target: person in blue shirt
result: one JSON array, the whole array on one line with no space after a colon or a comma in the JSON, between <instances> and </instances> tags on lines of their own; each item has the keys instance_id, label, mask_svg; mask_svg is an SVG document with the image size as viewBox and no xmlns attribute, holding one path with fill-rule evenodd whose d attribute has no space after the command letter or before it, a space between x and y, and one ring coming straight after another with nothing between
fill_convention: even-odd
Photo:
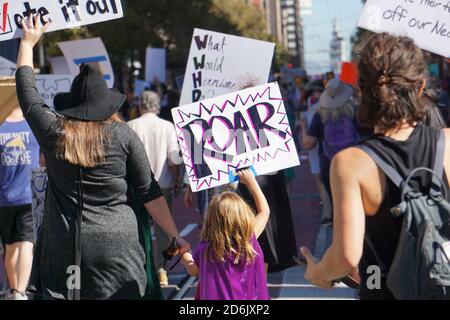
<instances>
[{"instance_id":1,"label":"person in blue shirt","mask_svg":"<svg viewBox=\"0 0 450 320\"><path fill-rule=\"evenodd\" d=\"M18 105L8 117L4 123L0 125L0 237L5 248L5 257L4 262L10 291L6 298L13 300L27 300L26 290L30 276L32 265L34 240L34 226L32 212L32 201L31 180L32 170L39 167L39 146Z\"/></svg>"}]
</instances>

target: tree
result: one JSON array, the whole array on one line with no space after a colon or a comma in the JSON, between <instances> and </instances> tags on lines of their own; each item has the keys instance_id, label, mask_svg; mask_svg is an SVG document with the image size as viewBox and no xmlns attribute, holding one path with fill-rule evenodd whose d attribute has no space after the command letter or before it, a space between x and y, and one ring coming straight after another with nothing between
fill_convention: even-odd
<instances>
[{"instance_id":1,"label":"tree","mask_svg":"<svg viewBox=\"0 0 450 320\"><path fill-rule=\"evenodd\" d=\"M168 68L183 73L185 68L194 28L199 28L264 40L273 40L267 35L263 14L255 7L247 4L242 0L193 0L189 1L171 0L128 0L122 2L125 9L124 18L88 26L80 29L63 31L50 36L47 42L49 55L58 55L59 51L56 45L58 41L100 36L107 47L115 72L116 79L119 89L132 88L138 70L132 62L139 61L142 65L145 60L146 48L149 46L168 49ZM278 63L287 56L283 50L277 50L274 63Z\"/></svg>"}]
</instances>

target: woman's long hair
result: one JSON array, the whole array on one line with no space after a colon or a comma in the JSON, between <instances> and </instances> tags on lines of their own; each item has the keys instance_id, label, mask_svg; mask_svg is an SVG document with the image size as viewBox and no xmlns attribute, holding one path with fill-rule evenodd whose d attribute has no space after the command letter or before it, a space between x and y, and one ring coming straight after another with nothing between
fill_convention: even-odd
<instances>
[{"instance_id":1,"label":"woman's long hair","mask_svg":"<svg viewBox=\"0 0 450 320\"><path fill-rule=\"evenodd\" d=\"M93 168L101 164L105 161L106 148L111 145L111 134L105 129L110 123L122 121L118 114L114 114L112 117L104 121L83 121L67 118L62 118L58 120L58 125L61 132L57 141L57 155L59 159L62 159L74 165L78 165L85 168Z\"/></svg>"},{"instance_id":2,"label":"woman's long hair","mask_svg":"<svg viewBox=\"0 0 450 320\"><path fill-rule=\"evenodd\" d=\"M206 251L206 258L213 261L217 260L221 262L225 262L227 257L232 256L236 265L242 261L250 263L254 260L257 254L252 245L251 240L254 235L255 215L253 211L250 207L240 196L233 192L226 192L214 197L209 206L207 214L201 234L201 240L210 242Z\"/></svg>"}]
</instances>

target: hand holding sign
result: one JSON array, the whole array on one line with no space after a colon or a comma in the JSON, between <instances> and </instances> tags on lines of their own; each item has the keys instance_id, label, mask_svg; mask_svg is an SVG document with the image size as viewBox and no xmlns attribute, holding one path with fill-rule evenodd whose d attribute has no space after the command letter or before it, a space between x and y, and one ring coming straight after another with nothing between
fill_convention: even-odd
<instances>
[{"instance_id":1,"label":"hand holding sign","mask_svg":"<svg viewBox=\"0 0 450 320\"><path fill-rule=\"evenodd\" d=\"M25 18L22 22L23 33L22 42L23 45L28 45L34 47L46 31L50 25L51 21L47 21L42 27L39 21L41 15L37 14L32 17L31 15L25 22Z\"/></svg>"},{"instance_id":2,"label":"hand holding sign","mask_svg":"<svg viewBox=\"0 0 450 320\"><path fill-rule=\"evenodd\" d=\"M39 14L40 24L44 25L46 21L53 20L52 26L46 30L50 32L70 28L74 28L90 24L106 21L123 17L123 12L120 0L61 0L57 1L39 0L13 0L0 0L0 41L8 40L21 37L23 28L22 23L29 18Z\"/></svg>"},{"instance_id":3,"label":"hand holding sign","mask_svg":"<svg viewBox=\"0 0 450 320\"><path fill-rule=\"evenodd\" d=\"M252 184L252 183L256 183L256 179L254 174L251 170L247 168L248 169L238 171L237 174L238 174L240 178L240 182L248 186Z\"/></svg>"}]
</instances>

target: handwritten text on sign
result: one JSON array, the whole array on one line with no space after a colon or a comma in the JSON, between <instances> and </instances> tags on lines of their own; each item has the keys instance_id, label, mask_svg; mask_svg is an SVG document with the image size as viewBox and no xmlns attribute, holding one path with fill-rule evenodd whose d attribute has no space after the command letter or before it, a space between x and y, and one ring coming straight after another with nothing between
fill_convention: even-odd
<instances>
[{"instance_id":1,"label":"handwritten text on sign","mask_svg":"<svg viewBox=\"0 0 450 320\"><path fill-rule=\"evenodd\" d=\"M184 105L195 102L215 97L239 90L244 87L260 85L267 83L272 62L275 45L272 43L199 29L195 29L194 32L181 96L180 105Z\"/></svg>"},{"instance_id":2,"label":"handwritten text on sign","mask_svg":"<svg viewBox=\"0 0 450 320\"><path fill-rule=\"evenodd\" d=\"M415 40L416 44L423 49L446 57L450 57L450 0L368 0L365 6L359 21L358 26L362 28L376 32L386 32L409 37Z\"/></svg>"},{"instance_id":3,"label":"handwritten text on sign","mask_svg":"<svg viewBox=\"0 0 450 320\"><path fill-rule=\"evenodd\" d=\"M226 184L230 182L229 174L237 169L252 165L258 175L270 173L283 169L300 165L294 141L279 88L276 83L272 83L177 108L172 110L173 116L191 187L195 192Z\"/></svg>"},{"instance_id":4,"label":"handwritten text on sign","mask_svg":"<svg viewBox=\"0 0 450 320\"><path fill-rule=\"evenodd\" d=\"M21 24L23 20L31 15L40 14L40 22L43 24L51 18L52 23L48 30L49 32L63 29L72 28L119 18L124 17L120 0L31 0L27 1L23 0L0 0L0 41L16 38L22 35L21 28Z\"/></svg>"},{"instance_id":5,"label":"handwritten text on sign","mask_svg":"<svg viewBox=\"0 0 450 320\"><path fill-rule=\"evenodd\" d=\"M70 91L72 82L74 77L70 74L62 74L54 75L38 74L35 76L36 80L36 84L38 92L40 93L44 101L49 107L53 107L53 101L56 94ZM14 76L16 72L16 65L12 62L0 56L0 76Z\"/></svg>"}]
</instances>

